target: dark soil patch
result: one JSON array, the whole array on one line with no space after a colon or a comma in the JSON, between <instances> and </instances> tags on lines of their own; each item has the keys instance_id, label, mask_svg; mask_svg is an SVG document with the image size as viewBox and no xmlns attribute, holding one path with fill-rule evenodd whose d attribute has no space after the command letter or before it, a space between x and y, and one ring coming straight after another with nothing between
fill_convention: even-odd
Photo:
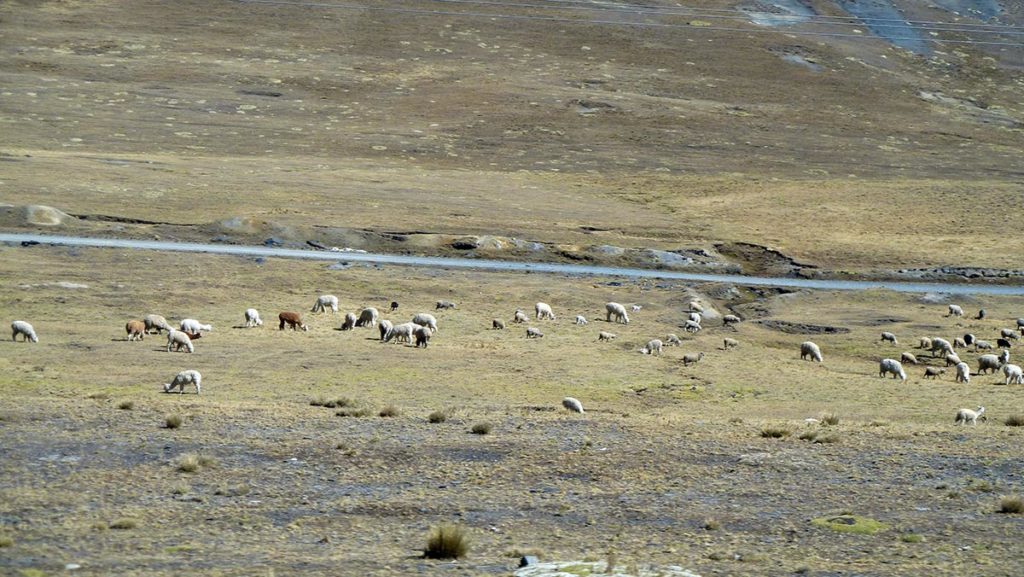
<instances>
[{"instance_id":1,"label":"dark soil patch","mask_svg":"<svg viewBox=\"0 0 1024 577\"><path fill-rule=\"evenodd\" d=\"M793 323L785 321L775 320L760 320L755 322L768 328L788 334L845 334L850 332L850 328L840 327L817 325L802 323Z\"/></svg>"}]
</instances>

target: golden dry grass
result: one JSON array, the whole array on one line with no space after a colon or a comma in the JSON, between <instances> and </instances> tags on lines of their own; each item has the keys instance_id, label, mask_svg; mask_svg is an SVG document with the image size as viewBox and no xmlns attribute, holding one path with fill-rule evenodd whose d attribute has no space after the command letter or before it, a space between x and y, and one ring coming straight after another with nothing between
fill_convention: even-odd
<instances>
[{"instance_id":1,"label":"golden dry grass","mask_svg":"<svg viewBox=\"0 0 1024 577\"><path fill-rule=\"evenodd\" d=\"M91 554L148 567L151 574L166 573L180 556L181 527L217 532L233 551L252 551L251 534L278 544L272 566L283 569L302 558L327 567L336 545L349 551L352 572L386 574L379 562L407 569L409 551L421 546L425 527L457 518L477 535L468 563L507 563L504 552L541 545L546 558L579 558L610 537L637 559L754 573L789 571L807 564L825 571L851 562L846 547L803 523L835 509L833 485L839 482L867 516L913 529L939 548L957 542L938 520L984 508L991 495L974 490L979 479L998 492L1020 492L1004 471L1018 461L1016 428L1000 426L1002 416L1024 412L1018 387L998 385L998 376L975 377L969 386L923 379L923 367L912 367L907 383L877 378L877 358L896 354L920 335L991 334L1024 307L1024 298L985 298L986 321L944 318L946 303L886 292L797 292L733 303L707 297L709 287L640 282L609 286L608 279L365 267L330 272L320 263L38 246L0 249L0 273L18 281L0 288L0 301L9 315L32 320L42 341L0 346L4 444L21 457L0 464L0 474L17 483L0 490L3 512L32 515L35 529L13 534L12 555L44 555L54 544L91 536ZM438 312L440 329L428 350L378 342L371 330L337 331L342 315L306 313L318 293L337 293L343 311L399 300L401 320L443 298L459 302L459 309ZM174 321L187 315L215 325L190 354L165 352L161 336L126 342L123 323L155 311ZM730 304L746 319L732 330L714 324L656 358L636 352L648 339L675 332L693 295L721 311ZM546 338L527 340L520 324L492 331L489 322L540 300L553 304L559 320L540 322ZM250 305L271 320L277 310L303 310L311 332L235 328ZM604 301L644 304L613 343L596 343ZM972 514L967 522L991 550L1013 558L1004 515L994 519ZM160 384L185 367L204 373L203 394L163 394ZM760 317L850 329L839 335L785 334L756 323ZM984 403L995 420L960 430L951 424L956 408ZM135 519L146 531L94 533L93 524L120 517ZM903 563L895 537L873 545L875 563ZM96 431L103 448L77 469L63 460L93 449L77 429ZM798 343L811 338L822 346L825 363L799 361ZM216 466L178 473L179 459L204 454ZM797 531L797 546L752 545L779 532ZM156 554L113 553L127 534ZM225 568L239 565L189 537L187 542ZM587 415L570 414L559 407L567 393L585 402ZM337 409L309 404L321 399L362 415L358 420L335 417ZM188 423L177 431L162 429L163 417L180 413ZM761 431L772 426L793 431L786 439L761 439ZM706 352L703 362L683 368L683 353ZM169 281L168 270L200 280L187 286ZM834 426L804 422L830 413L842 417ZM881 329L898 334L900 346L879 343ZM741 349L721 350L722 335L738 337ZM490 435L468 434L481 421L494 424ZM402 406L399 416L379 418L379 407ZM649 527L671 521L653 546ZM571 324L574 311L593 319L586 328ZM208 521L202 507L216 502L219 520ZM49 284L60 279L89 286L72 290ZM914 566L935 569L939 561L925 555ZM966 563L984 559L963 549L955 555ZM311 550L307 544L324 539L333 547ZM447 420L427 422L440 405ZM66 516L78 508L96 508L96 513ZM725 529L702 530L710 517ZM908 489L920 509L905 508ZM117 409L126 399L135 403L132 412ZM26 488L46 481L46 491Z\"/></svg>"}]
</instances>

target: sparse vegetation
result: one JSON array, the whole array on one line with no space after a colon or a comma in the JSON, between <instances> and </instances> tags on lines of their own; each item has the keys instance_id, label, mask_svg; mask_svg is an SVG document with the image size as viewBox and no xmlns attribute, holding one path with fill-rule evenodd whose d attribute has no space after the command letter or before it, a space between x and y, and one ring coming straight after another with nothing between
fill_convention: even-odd
<instances>
[{"instance_id":1,"label":"sparse vegetation","mask_svg":"<svg viewBox=\"0 0 1024 577\"><path fill-rule=\"evenodd\" d=\"M182 472L191 473L196 472L202 468L209 468L215 466L216 462L212 457L190 453L180 455L177 461L177 469Z\"/></svg>"},{"instance_id":2,"label":"sparse vegetation","mask_svg":"<svg viewBox=\"0 0 1024 577\"><path fill-rule=\"evenodd\" d=\"M1020 514L1024 513L1024 500L1019 496L1004 496L1000 501L999 512L1007 514Z\"/></svg>"},{"instance_id":3,"label":"sparse vegetation","mask_svg":"<svg viewBox=\"0 0 1024 577\"><path fill-rule=\"evenodd\" d=\"M815 430L809 430L801 433L798 438L803 440L821 444L835 443L839 441L839 436L834 433L826 433Z\"/></svg>"},{"instance_id":4,"label":"sparse vegetation","mask_svg":"<svg viewBox=\"0 0 1024 577\"><path fill-rule=\"evenodd\" d=\"M356 417L358 418L371 416L372 410L366 407L359 408L353 407L348 408L345 408L336 412L336 416L345 417Z\"/></svg>"},{"instance_id":5,"label":"sparse vegetation","mask_svg":"<svg viewBox=\"0 0 1024 577\"><path fill-rule=\"evenodd\" d=\"M1024 415L1020 414L1009 415L1004 421L1004 425L1012 427L1017 427L1024 426Z\"/></svg>"},{"instance_id":6,"label":"sparse vegetation","mask_svg":"<svg viewBox=\"0 0 1024 577\"><path fill-rule=\"evenodd\" d=\"M179 415L174 414L166 416L165 421L165 428L170 429L176 429L180 428L183 423L183 418Z\"/></svg>"},{"instance_id":7,"label":"sparse vegetation","mask_svg":"<svg viewBox=\"0 0 1024 577\"><path fill-rule=\"evenodd\" d=\"M120 530L124 530L135 529L138 525L138 521L134 519L130 518L120 518L110 523L109 526L110 529Z\"/></svg>"},{"instance_id":8,"label":"sparse vegetation","mask_svg":"<svg viewBox=\"0 0 1024 577\"><path fill-rule=\"evenodd\" d=\"M471 428L471 433L478 435L485 435L489 434L492 430L493 426L490 422L481 422L474 424Z\"/></svg>"},{"instance_id":9,"label":"sparse vegetation","mask_svg":"<svg viewBox=\"0 0 1024 577\"><path fill-rule=\"evenodd\" d=\"M427 541L424 551L424 557L432 559L457 559L465 557L469 549L469 542L464 530L460 527L453 525L441 525L432 529Z\"/></svg>"},{"instance_id":10,"label":"sparse vegetation","mask_svg":"<svg viewBox=\"0 0 1024 577\"><path fill-rule=\"evenodd\" d=\"M791 429L781 426L767 426L761 429L760 436L764 438L774 438L776 439L790 436L792 433Z\"/></svg>"}]
</instances>

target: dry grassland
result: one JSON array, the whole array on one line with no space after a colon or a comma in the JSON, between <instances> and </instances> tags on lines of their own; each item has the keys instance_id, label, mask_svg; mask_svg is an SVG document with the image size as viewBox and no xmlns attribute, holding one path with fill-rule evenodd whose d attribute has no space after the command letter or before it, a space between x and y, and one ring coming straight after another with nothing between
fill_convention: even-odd
<instances>
[{"instance_id":1,"label":"dry grassland","mask_svg":"<svg viewBox=\"0 0 1024 577\"><path fill-rule=\"evenodd\" d=\"M5 456L0 465L5 571L57 571L66 563L80 563L80 573L241 575L272 571L278 574L506 574L520 552L536 552L549 559L604 558L612 551L624 562L681 564L703 574L878 572L952 574L974 566L991 575L1010 575L1019 564L1020 516L997 513L1001 494L1020 494L1020 431L1001 422L1024 411L1018 386L1003 386L998 376L975 376L970 386L922 379L923 367L908 367L907 383L877 378L877 359L911 349L920 335L993 334L1024 309L1022 298L963 299L964 309L987 308L987 321L945 319L945 302L883 292L740 293L736 299L721 287L618 282L612 279L364 267L335 270L307 262L52 247L2 248L2 311L33 322L42 341L36 345L6 342L0 349L0 394L5 400L0 429ZM338 332L341 315L307 313L317 293L338 294L343 312L399 301L400 311L383 317L402 320L442 299L458 302L458 309L437 312L440 329L427 350L377 342L368 329ZM160 335L127 343L122 324L150 312L213 323L215 330L196 342L196 354L166 353ZM468 558L454 567L418 556L429 529L444 521L465 526L474 542ZM694 293L722 312L736 310L746 319L733 330L710 318L697 336L682 334L683 308ZM533 321L546 337L526 340L523 326L491 331L489 322L540 300L553 304L558 321ZM811 525L810 519L846 510L884 522L891 529L875 535L842 535ZM162 394L159 386L184 367L204 373L203 395ZM771 330L758 319L848 328L845 334L807 336ZM628 326L605 324L600 309L608 299L644 305ZM645 341L671 332L682 335L683 346L653 357L636 353ZM957 407L988 406L989 421L962 430L951 424ZM278 331L273 320L279 310L304 311L311 332ZM823 346L824 364L798 360L798 343L809 338ZM335 416L341 409L309 405L324 399L366 409L367 416ZM246 307L259 307L267 324L259 329L239 328ZM566 394L582 400L588 413L576 416L559 408ZM840 418L836 426L804 423L829 412ZM705 351L702 362L683 368L682 353ZM882 329L898 334L900 346L879 343ZM618 333L616 342L596 343L599 329ZM473 424L493 423L488 435L469 434ZM737 350L721 350L724 335L740 340ZM183 417L180 429L164 428L169 414ZM791 433L780 439L761 437L766 428ZM585 328L571 324L577 312L592 320ZM427 421L435 410L450 415L442 424ZM376 416L388 405L399 409L394 418Z\"/></svg>"}]
</instances>

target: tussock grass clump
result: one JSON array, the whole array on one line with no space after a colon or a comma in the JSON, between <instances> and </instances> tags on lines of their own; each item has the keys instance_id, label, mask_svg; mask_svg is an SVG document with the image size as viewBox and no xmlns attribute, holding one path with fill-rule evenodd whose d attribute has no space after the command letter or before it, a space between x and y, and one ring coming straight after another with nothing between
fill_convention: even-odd
<instances>
[{"instance_id":1,"label":"tussock grass clump","mask_svg":"<svg viewBox=\"0 0 1024 577\"><path fill-rule=\"evenodd\" d=\"M125 530L134 529L138 526L138 522L134 519L128 518L122 518L114 521L109 524L109 529Z\"/></svg>"},{"instance_id":2,"label":"tussock grass clump","mask_svg":"<svg viewBox=\"0 0 1024 577\"><path fill-rule=\"evenodd\" d=\"M347 408L340 410L336 412L336 416L345 417L366 417L371 415L372 411L368 408Z\"/></svg>"},{"instance_id":3,"label":"tussock grass clump","mask_svg":"<svg viewBox=\"0 0 1024 577\"><path fill-rule=\"evenodd\" d=\"M702 528L708 531L715 531L721 529L721 523L715 519L709 518L705 519L702 525Z\"/></svg>"},{"instance_id":4,"label":"tussock grass clump","mask_svg":"<svg viewBox=\"0 0 1024 577\"><path fill-rule=\"evenodd\" d=\"M3 536L0 539L0 548L5 548L12 547L14 543L13 539L11 537Z\"/></svg>"},{"instance_id":5,"label":"tussock grass clump","mask_svg":"<svg viewBox=\"0 0 1024 577\"><path fill-rule=\"evenodd\" d=\"M473 434L482 435L487 435L492 431L493 427L492 423L486 422L480 422L482 423L477 423L472 426L471 431Z\"/></svg>"},{"instance_id":6,"label":"tussock grass clump","mask_svg":"<svg viewBox=\"0 0 1024 577\"><path fill-rule=\"evenodd\" d=\"M215 466L216 462L212 457L199 455L192 453L185 453L178 458L177 469L182 472L192 473L197 471L202 468L209 468Z\"/></svg>"},{"instance_id":7,"label":"tussock grass clump","mask_svg":"<svg viewBox=\"0 0 1024 577\"><path fill-rule=\"evenodd\" d=\"M429 414L427 418L429 423L436 424L445 422L449 416L447 412L438 410L433 412Z\"/></svg>"},{"instance_id":8,"label":"tussock grass clump","mask_svg":"<svg viewBox=\"0 0 1024 577\"><path fill-rule=\"evenodd\" d=\"M838 415L832 412L825 412L820 415L819 418L820 423L824 425L833 426L837 425L841 421Z\"/></svg>"},{"instance_id":9,"label":"tussock grass clump","mask_svg":"<svg viewBox=\"0 0 1024 577\"><path fill-rule=\"evenodd\" d=\"M247 495L251 490L248 484L238 484L236 485L221 485L214 491L214 495L232 497Z\"/></svg>"},{"instance_id":10,"label":"tussock grass clump","mask_svg":"<svg viewBox=\"0 0 1024 577\"><path fill-rule=\"evenodd\" d=\"M1004 421L1004 425L1014 427L1024 426L1024 415L1018 414L1008 416Z\"/></svg>"},{"instance_id":11,"label":"tussock grass clump","mask_svg":"<svg viewBox=\"0 0 1024 577\"><path fill-rule=\"evenodd\" d=\"M134 402L129 400L121 401L116 407L121 410L133 410L134 406Z\"/></svg>"},{"instance_id":12,"label":"tussock grass clump","mask_svg":"<svg viewBox=\"0 0 1024 577\"><path fill-rule=\"evenodd\" d=\"M308 402L310 406L321 407L325 406L328 401L324 395L319 395Z\"/></svg>"},{"instance_id":13,"label":"tussock grass clump","mask_svg":"<svg viewBox=\"0 0 1024 577\"><path fill-rule=\"evenodd\" d=\"M1024 500L1019 496L1004 496L1000 502L999 512L1007 514L1020 514L1024 513Z\"/></svg>"},{"instance_id":14,"label":"tussock grass clump","mask_svg":"<svg viewBox=\"0 0 1024 577\"><path fill-rule=\"evenodd\" d=\"M441 525L433 528L427 540L427 544L424 550L424 557L431 559L456 559L464 557L468 553L469 545L467 536L462 528L452 525Z\"/></svg>"},{"instance_id":15,"label":"tussock grass clump","mask_svg":"<svg viewBox=\"0 0 1024 577\"><path fill-rule=\"evenodd\" d=\"M900 540L906 543L921 543L924 541L924 537L920 535L911 533L908 533L901 535Z\"/></svg>"},{"instance_id":16,"label":"tussock grass clump","mask_svg":"<svg viewBox=\"0 0 1024 577\"><path fill-rule=\"evenodd\" d=\"M781 438L788 437L793 432L789 429L782 426L766 426L760 431L760 436L764 438Z\"/></svg>"},{"instance_id":17,"label":"tussock grass clump","mask_svg":"<svg viewBox=\"0 0 1024 577\"><path fill-rule=\"evenodd\" d=\"M839 442L839 436L835 434L822 433L817 431L805 431L799 435L799 439L815 443L823 444Z\"/></svg>"},{"instance_id":18,"label":"tussock grass clump","mask_svg":"<svg viewBox=\"0 0 1024 577\"><path fill-rule=\"evenodd\" d=\"M110 398L110 394L105 392L95 392L88 395L87 396L88 399L99 400L106 400Z\"/></svg>"},{"instance_id":19,"label":"tussock grass clump","mask_svg":"<svg viewBox=\"0 0 1024 577\"><path fill-rule=\"evenodd\" d=\"M175 414L173 415L168 415L165 419L165 428L172 429L179 429L183 422L183 418L179 415Z\"/></svg>"},{"instance_id":20,"label":"tussock grass clump","mask_svg":"<svg viewBox=\"0 0 1024 577\"><path fill-rule=\"evenodd\" d=\"M379 416L383 418L387 418L396 417L400 415L400 410L394 405L388 405L379 411Z\"/></svg>"}]
</instances>

